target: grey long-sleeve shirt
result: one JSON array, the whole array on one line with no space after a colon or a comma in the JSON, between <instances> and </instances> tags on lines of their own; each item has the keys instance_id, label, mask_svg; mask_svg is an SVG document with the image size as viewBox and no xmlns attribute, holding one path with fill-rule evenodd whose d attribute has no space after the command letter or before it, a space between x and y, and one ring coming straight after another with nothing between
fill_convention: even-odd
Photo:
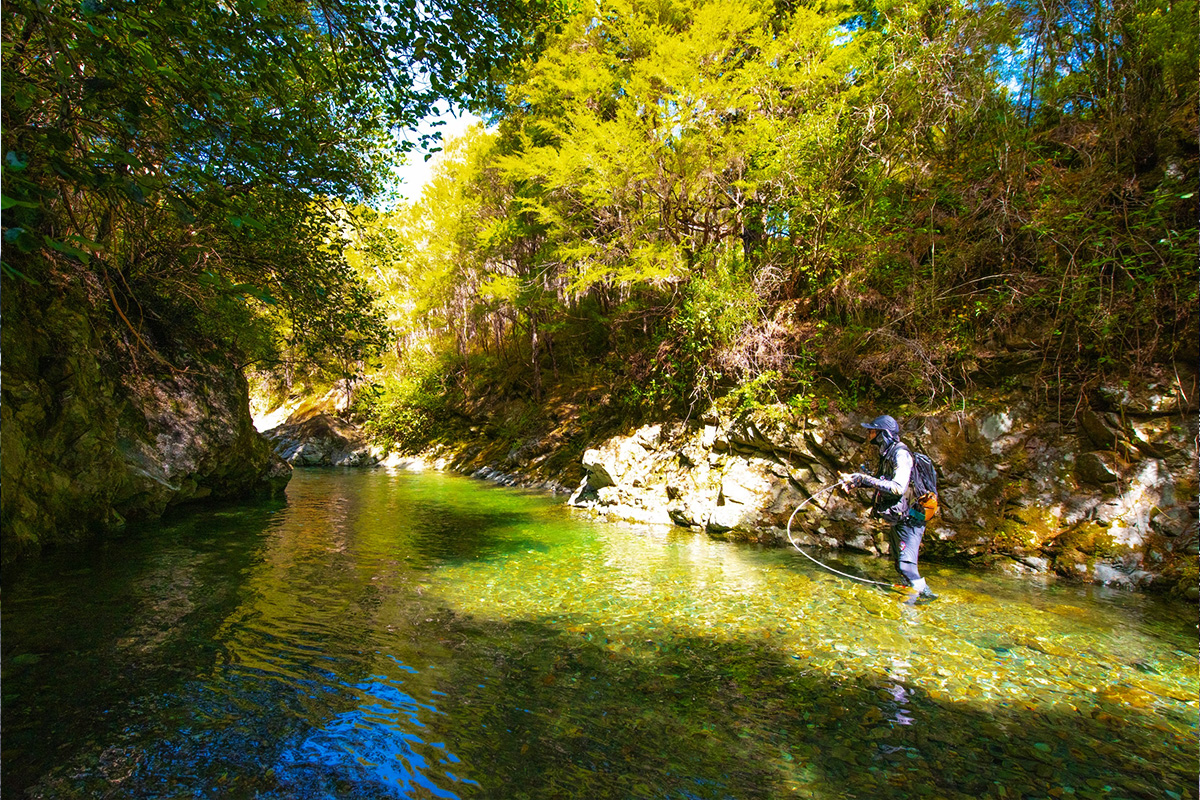
<instances>
[{"instance_id":1,"label":"grey long-sleeve shirt","mask_svg":"<svg viewBox=\"0 0 1200 800\"><path fill-rule=\"evenodd\" d=\"M895 467L891 478L873 476L861 473L856 473L858 485L881 491L873 512L893 524L903 518L907 511L904 495L909 486L914 462L911 452L905 447L895 444L893 456Z\"/></svg>"},{"instance_id":2,"label":"grey long-sleeve shirt","mask_svg":"<svg viewBox=\"0 0 1200 800\"><path fill-rule=\"evenodd\" d=\"M913 464L913 458L910 451L905 447L897 446L895 454L895 472L891 479L882 478L861 474L861 484L891 495L901 496L908 490Z\"/></svg>"}]
</instances>

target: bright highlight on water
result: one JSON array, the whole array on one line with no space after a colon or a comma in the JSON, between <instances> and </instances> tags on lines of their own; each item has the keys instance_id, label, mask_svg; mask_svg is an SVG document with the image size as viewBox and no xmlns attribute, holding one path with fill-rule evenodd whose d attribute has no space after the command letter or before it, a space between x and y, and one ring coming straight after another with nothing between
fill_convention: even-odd
<instances>
[{"instance_id":1,"label":"bright highlight on water","mask_svg":"<svg viewBox=\"0 0 1200 800\"><path fill-rule=\"evenodd\" d=\"M930 564L924 568L945 589L938 604L911 608L893 594L828 573L790 549L758 549L673 530L596 524L544 496L521 494L453 476L377 472L299 471L288 488L288 502L202 511L79 553L61 553L4 574L3 797L493 798L497 797L812 798L891 797L1195 797L1198 697L1196 611L1117 591L1024 581ZM887 581L891 567L886 561L824 553L823 559L844 572Z\"/></svg>"}]
</instances>

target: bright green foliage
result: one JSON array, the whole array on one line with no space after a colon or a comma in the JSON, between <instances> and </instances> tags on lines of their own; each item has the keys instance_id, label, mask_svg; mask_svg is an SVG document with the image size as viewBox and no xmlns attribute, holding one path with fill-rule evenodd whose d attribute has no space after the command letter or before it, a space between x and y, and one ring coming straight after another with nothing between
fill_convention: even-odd
<instances>
[{"instance_id":1,"label":"bright green foliage","mask_svg":"<svg viewBox=\"0 0 1200 800\"><path fill-rule=\"evenodd\" d=\"M243 359L314 364L329 376L359 378L388 338L396 343L389 370L432 375L447 392L492 390L539 400L553 383L609 385L633 404L702 406L739 387L734 406L792 396L806 409L820 403L816 385L935 401L1006 376L1002 348L1019 341L1049 388L1064 391L1104 371L1157 368L1195 353L1196 331L1197 13L1196 0L871 2L779 3L762 0L606 0L580 4L556 31L536 27L548 6L495 2L478 12L447 1L434 7L261 3L172 6L17 4L5 6L5 271L34 280L87 272L117 311L193 319L197 328L231 345ZM425 112L436 96L455 94L478 106L493 102L493 126L456 142L420 202L385 214L322 199L367 197L393 154L391 132ZM540 54L504 71L530 45L536 28ZM422 392L393 388L401 406Z\"/></svg>"},{"instance_id":2,"label":"bright green foliage","mask_svg":"<svg viewBox=\"0 0 1200 800\"><path fill-rule=\"evenodd\" d=\"M748 267L734 250L719 255L712 267L693 277L683 289L683 300L668 324L669 335L657 353L657 375L664 383L659 397L649 394L648 399L672 401L686 400L693 403L701 399L714 400L728 372L738 382L759 379L739 363L745 333L761 322L761 301L747 277Z\"/></svg>"},{"instance_id":3,"label":"bright green foliage","mask_svg":"<svg viewBox=\"0 0 1200 800\"><path fill-rule=\"evenodd\" d=\"M974 380L994 380L988 359L1007 337L1031 341L1050 387L1064 390L1101 370L1153 368L1196 349L1196 253L1196 4L1147 0L1114 4L989 2L833 4L617 0L583 6L509 87L497 130L468 140L448 182L436 183L409 222L416 234L405 273L417 302L407 328L451 336L461 374L538 396L544 369L615 384L628 399L696 407L739 385L735 406L795 394L804 409L819 403L818 380L859 396L864 386L910 399L954 397Z\"/></svg>"},{"instance_id":4,"label":"bright green foliage","mask_svg":"<svg viewBox=\"0 0 1200 800\"><path fill-rule=\"evenodd\" d=\"M417 450L451 431L454 418L448 402L449 388L443 381L444 369L435 359L420 351L412 351L408 359L379 382L371 385L366 391L359 393L357 411L367 419L366 430L374 438L396 444L406 450Z\"/></svg>"}]
</instances>

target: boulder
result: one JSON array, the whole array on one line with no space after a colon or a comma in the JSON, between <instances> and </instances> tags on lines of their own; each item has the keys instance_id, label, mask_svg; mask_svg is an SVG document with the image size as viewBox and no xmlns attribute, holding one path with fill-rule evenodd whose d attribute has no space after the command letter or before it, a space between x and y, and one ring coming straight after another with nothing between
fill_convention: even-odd
<instances>
[{"instance_id":1,"label":"boulder","mask_svg":"<svg viewBox=\"0 0 1200 800\"><path fill-rule=\"evenodd\" d=\"M293 414L285 423L269 430L264 434L273 444L279 456L294 466L369 466L378 463L378 455L370 446L361 430L351 423L324 411Z\"/></svg>"},{"instance_id":2,"label":"boulder","mask_svg":"<svg viewBox=\"0 0 1200 800\"><path fill-rule=\"evenodd\" d=\"M747 533L756 531L755 523L757 516L756 509L735 503L728 503L714 507L705 523L705 530L711 534L723 534L735 531Z\"/></svg>"}]
</instances>

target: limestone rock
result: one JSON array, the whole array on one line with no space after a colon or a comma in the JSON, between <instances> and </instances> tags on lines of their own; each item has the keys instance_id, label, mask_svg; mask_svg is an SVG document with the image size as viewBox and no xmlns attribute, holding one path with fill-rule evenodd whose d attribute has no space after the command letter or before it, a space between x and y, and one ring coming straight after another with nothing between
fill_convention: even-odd
<instances>
[{"instance_id":1,"label":"limestone rock","mask_svg":"<svg viewBox=\"0 0 1200 800\"><path fill-rule=\"evenodd\" d=\"M1191 381L1191 387L1184 393L1177 382L1173 385L1155 384L1143 387L1135 386L1103 385L1096 390L1096 399L1108 409L1137 415L1172 414L1194 410L1194 404L1189 404L1185 397L1196 398L1195 382Z\"/></svg>"},{"instance_id":2,"label":"limestone rock","mask_svg":"<svg viewBox=\"0 0 1200 800\"><path fill-rule=\"evenodd\" d=\"M938 468L942 510L925 543L931 557L960 558L990 554L1016 572L1096 580L1096 565L1106 565L1099 577L1116 585L1145 585L1154 578L1149 568L1124 558L1156 551L1153 570L1168 570L1195 547L1195 514L1175 496L1194 492L1195 421L1166 416L1122 417L1099 400L1077 420L1046 419L1045 410L1029 400L1018 399L970 409L907 417L896 411L907 444L930 455ZM797 505L836 479L836 472L874 467L877 456L857 425L877 410L851 415L833 411L820 418L789 419L787 409L778 408L725 423L714 413L702 415L700 423L646 428L594 443L581 460L585 478L570 501L614 519L657 520L727 538L766 542L780 540ZM825 494L794 517L792 532L798 541L877 552L879 526L868 521L868 492ZM1100 442L1115 449L1095 450Z\"/></svg>"},{"instance_id":3,"label":"limestone rock","mask_svg":"<svg viewBox=\"0 0 1200 800\"><path fill-rule=\"evenodd\" d=\"M728 503L713 508L705 524L706 531L713 534L721 534L733 531L752 532L755 528L754 522L757 515L755 509L735 503Z\"/></svg>"},{"instance_id":4,"label":"limestone rock","mask_svg":"<svg viewBox=\"0 0 1200 800\"><path fill-rule=\"evenodd\" d=\"M595 490L616 484L616 480L613 476L614 472L619 473L615 464L608 463L605 453L597 449L589 449L583 454L582 464L587 473L587 482Z\"/></svg>"},{"instance_id":5,"label":"limestone rock","mask_svg":"<svg viewBox=\"0 0 1200 800\"><path fill-rule=\"evenodd\" d=\"M766 506L772 503L782 489L779 477L775 475L769 466L760 461L749 461L738 458L733 460L721 480L720 498L726 501L743 505Z\"/></svg>"}]
</instances>

